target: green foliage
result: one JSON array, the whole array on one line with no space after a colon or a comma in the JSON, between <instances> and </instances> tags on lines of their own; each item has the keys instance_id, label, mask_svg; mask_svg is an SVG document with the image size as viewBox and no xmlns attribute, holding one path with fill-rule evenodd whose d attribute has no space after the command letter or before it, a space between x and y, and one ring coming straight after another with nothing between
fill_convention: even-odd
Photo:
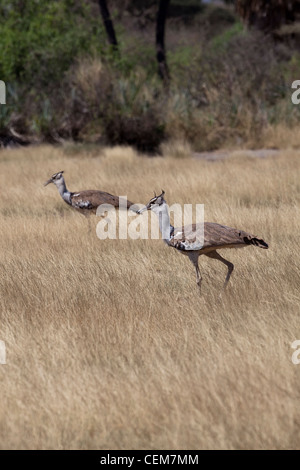
<instances>
[{"instance_id":1,"label":"green foliage","mask_svg":"<svg viewBox=\"0 0 300 470\"><path fill-rule=\"evenodd\" d=\"M246 34L246 33L243 26L241 22L236 22L233 26L227 29L220 34L213 38L212 43L212 47L216 50L226 50L226 49L232 38L239 35Z\"/></svg>"},{"instance_id":2,"label":"green foliage","mask_svg":"<svg viewBox=\"0 0 300 470\"><path fill-rule=\"evenodd\" d=\"M190 64L194 62L196 56L195 52L195 48L193 46L189 46L183 45L185 46L180 46L173 51L168 53L168 63L171 68L176 70L177 71L182 70L182 69L190 66ZM200 55L200 49L197 54Z\"/></svg>"},{"instance_id":3,"label":"green foliage","mask_svg":"<svg viewBox=\"0 0 300 470\"><path fill-rule=\"evenodd\" d=\"M167 32L167 55L171 78L170 86L167 91L158 77L154 39L154 27L143 36L137 26L133 31L128 27L129 21L125 14L120 23L115 19L119 48L118 54L107 45L97 1L66 0L47 2L43 0L3 0L0 7L0 78L7 83L7 106L0 106L0 131L12 128L18 133L53 142L69 139L84 142L133 145L141 150L156 152L166 138L189 142L196 150L217 148L229 142L258 141L263 132L269 125L285 122L291 126L298 122L300 109L290 104L290 83L300 75L300 55L284 44L277 45L270 39L256 32L248 32L235 18L232 10L219 6L205 6L193 0L185 4L180 0L173 3L179 12L197 7L202 12L190 16L195 22L187 28L185 19L171 18ZM135 9L143 7L142 2L130 2ZM187 35L180 41L180 28ZM116 1L111 4L117 8L122 4ZM131 21L136 25L134 14Z\"/></svg>"},{"instance_id":4,"label":"green foliage","mask_svg":"<svg viewBox=\"0 0 300 470\"><path fill-rule=\"evenodd\" d=\"M78 56L91 50L96 47L101 51L101 46L104 42L101 22L99 17L92 15L89 3L72 0L52 0L51 2L35 0L22 1L18 0L2 0L0 8L0 35L1 39L0 60L0 77L7 82L16 80L32 84L39 84L45 85L61 80L64 73Z\"/></svg>"},{"instance_id":5,"label":"green foliage","mask_svg":"<svg viewBox=\"0 0 300 470\"><path fill-rule=\"evenodd\" d=\"M126 31L122 28L118 28L118 33L120 54L106 54L104 58L106 62L110 64L117 72L128 76L138 70L143 69L144 72L149 78L156 74L157 70L157 65L155 55L156 54L154 45L138 41L126 36Z\"/></svg>"},{"instance_id":6,"label":"green foliage","mask_svg":"<svg viewBox=\"0 0 300 470\"><path fill-rule=\"evenodd\" d=\"M83 126L85 137L91 132L100 134L105 143L114 144L129 144L147 152L157 150L164 136L164 127L165 115L158 104L163 104L164 96L161 82L156 75L149 76L143 68L137 68L126 75L117 68L107 64L103 64L96 58L92 58L83 62L79 62L72 72L72 92L76 97L73 106L65 105L68 115L69 129L74 128L82 117L82 109L85 109L85 122Z\"/></svg>"},{"instance_id":7,"label":"green foliage","mask_svg":"<svg viewBox=\"0 0 300 470\"><path fill-rule=\"evenodd\" d=\"M286 68L290 71L290 65L279 58L284 54L277 49L272 40L259 33L253 33L245 32L232 34L230 30L226 39L218 42L214 38L202 50L201 56L196 56L189 66L182 73L175 76L173 81L166 132L169 137L179 137L186 139L198 149L213 149L222 146L225 142L249 140L253 141L257 144L262 134L269 124L275 124L288 121L290 125L295 125L298 119L299 111L290 106L290 81L286 80L287 74ZM290 60L296 69L295 59ZM288 106L281 105L287 100Z\"/></svg>"}]
</instances>

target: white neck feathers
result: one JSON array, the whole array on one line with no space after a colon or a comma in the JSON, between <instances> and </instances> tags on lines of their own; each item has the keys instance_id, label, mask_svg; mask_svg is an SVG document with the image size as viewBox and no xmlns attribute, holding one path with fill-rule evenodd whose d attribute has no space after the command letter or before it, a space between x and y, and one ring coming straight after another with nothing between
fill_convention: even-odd
<instances>
[{"instance_id":1,"label":"white neck feathers","mask_svg":"<svg viewBox=\"0 0 300 470\"><path fill-rule=\"evenodd\" d=\"M64 178L63 177L58 180L59 181L54 181L54 183L56 186L63 200L69 204L71 204L71 200L70 199L71 193L67 190Z\"/></svg>"},{"instance_id":2,"label":"white neck feathers","mask_svg":"<svg viewBox=\"0 0 300 470\"><path fill-rule=\"evenodd\" d=\"M173 236L174 227L170 224L170 218L169 214L168 205L164 202L159 206L153 206L152 211L158 216L159 220L159 224L160 230L162 234L163 240L168 244Z\"/></svg>"}]
</instances>

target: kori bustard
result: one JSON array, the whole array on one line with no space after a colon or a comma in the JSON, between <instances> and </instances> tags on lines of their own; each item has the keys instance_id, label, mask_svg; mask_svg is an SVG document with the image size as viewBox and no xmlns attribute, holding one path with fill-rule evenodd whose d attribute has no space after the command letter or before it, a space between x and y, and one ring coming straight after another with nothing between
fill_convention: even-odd
<instances>
[{"instance_id":1,"label":"kori bustard","mask_svg":"<svg viewBox=\"0 0 300 470\"><path fill-rule=\"evenodd\" d=\"M201 287L202 277L199 269L198 260L200 255L205 255L211 258L218 260L226 265L228 269L224 285L225 289L234 268L234 265L219 254L217 250L227 248L238 248L252 245L262 248L267 249L268 245L264 240L259 238L244 231L214 223L204 222L204 227L200 224L194 224L181 227L175 228L170 224L170 220L168 206L164 198L165 193L163 189L161 194L152 198L145 207L141 208L138 212L139 214L147 210L151 210L158 215L160 230L163 235L165 241L169 246L178 250L183 254L187 255L195 267L196 273L196 280L201 293Z\"/></svg>"},{"instance_id":2,"label":"kori bustard","mask_svg":"<svg viewBox=\"0 0 300 470\"><path fill-rule=\"evenodd\" d=\"M50 179L45 182L44 187L51 183L54 183L58 190L62 198L66 203L85 215L95 214L99 205L108 204L116 208L119 208L119 197L103 191L97 190L86 190L78 192L71 192L67 189L64 177L63 175L64 171L60 171L60 172L53 174ZM132 202L127 200L126 203L127 209L131 208L135 213L137 210Z\"/></svg>"}]
</instances>

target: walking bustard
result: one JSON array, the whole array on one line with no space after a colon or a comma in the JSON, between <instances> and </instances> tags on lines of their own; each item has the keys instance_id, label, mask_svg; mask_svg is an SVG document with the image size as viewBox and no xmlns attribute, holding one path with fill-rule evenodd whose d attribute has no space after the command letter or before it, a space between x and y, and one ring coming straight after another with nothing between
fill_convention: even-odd
<instances>
[{"instance_id":1,"label":"walking bustard","mask_svg":"<svg viewBox=\"0 0 300 470\"><path fill-rule=\"evenodd\" d=\"M53 174L51 178L43 184L46 186L51 183L55 184L62 198L66 203L85 215L88 215L92 213L96 214L97 209L99 205L105 204L109 204L116 208L119 208L119 197L103 191L95 190L86 190L78 192L71 192L67 189L63 174L65 172L61 171L60 172ZM134 207L133 203L127 200L125 207L130 208L135 212L138 210Z\"/></svg>"},{"instance_id":2,"label":"walking bustard","mask_svg":"<svg viewBox=\"0 0 300 470\"><path fill-rule=\"evenodd\" d=\"M199 255L205 255L220 261L226 265L228 270L224 285L225 289L234 268L234 265L219 254L217 250L227 248L239 248L253 245L262 248L267 249L268 245L263 239L259 239L255 236L244 231L214 223L204 222L204 232L202 224L194 224L181 227L175 228L170 224L170 220L168 206L164 198L165 193L163 189L161 194L152 198L145 207L141 208L138 212L139 214L147 210L151 210L159 216L159 225L165 241L168 245L178 250L189 257L195 268L196 272L196 280L201 292L201 283L202 279L198 264Z\"/></svg>"}]
</instances>

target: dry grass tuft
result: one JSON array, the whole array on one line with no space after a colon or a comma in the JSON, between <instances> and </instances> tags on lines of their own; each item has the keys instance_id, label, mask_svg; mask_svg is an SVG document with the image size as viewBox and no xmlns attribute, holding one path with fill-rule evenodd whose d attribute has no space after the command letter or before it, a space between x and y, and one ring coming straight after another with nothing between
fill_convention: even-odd
<instances>
[{"instance_id":1,"label":"dry grass tuft","mask_svg":"<svg viewBox=\"0 0 300 470\"><path fill-rule=\"evenodd\" d=\"M291 343L300 338L299 303L300 161L298 152L288 150L275 158L255 159L238 155L225 161L209 162L193 159L142 158L128 149L103 150L98 156L81 153L72 157L61 149L43 147L0 152L1 184L2 192L0 204L2 249L0 253L0 339L6 342L7 365L0 365L1 397L0 412L2 449L132 449L299 448L300 429L299 382L300 366L293 365ZM43 187L43 182L54 172L64 169L69 190L97 188L124 195L136 202L146 203L154 190L165 189L168 203L204 203L206 220L219 222L249 231L262 237L271 245L268 251L251 248L230 251L225 254L236 266L228 289L220 299L219 294L227 269L213 260L200 258L203 277L203 297L198 296L192 266L186 258L156 240L99 240L94 231L89 235L86 219L65 206L54 186Z\"/></svg>"},{"instance_id":2,"label":"dry grass tuft","mask_svg":"<svg viewBox=\"0 0 300 470\"><path fill-rule=\"evenodd\" d=\"M269 147L277 148L294 149L299 149L300 145L300 135L299 126L288 126L285 124L280 124L273 126L269 126L264 133L263 138L264 144Z\"/></svg>"},{"instance_id":3,"label":"dry grass tuft","mask_svg":"<svg viewBox=\"0 0 300 470\"><path fill-rule=\"evenodd\" d=\"M193 150L191 146L187 141L183 140L173 140L167 141L161 145L161 152L163 156L168 157L180 159L185 158L190 158L193 154Z\"/></svg>"}]
</instances>

